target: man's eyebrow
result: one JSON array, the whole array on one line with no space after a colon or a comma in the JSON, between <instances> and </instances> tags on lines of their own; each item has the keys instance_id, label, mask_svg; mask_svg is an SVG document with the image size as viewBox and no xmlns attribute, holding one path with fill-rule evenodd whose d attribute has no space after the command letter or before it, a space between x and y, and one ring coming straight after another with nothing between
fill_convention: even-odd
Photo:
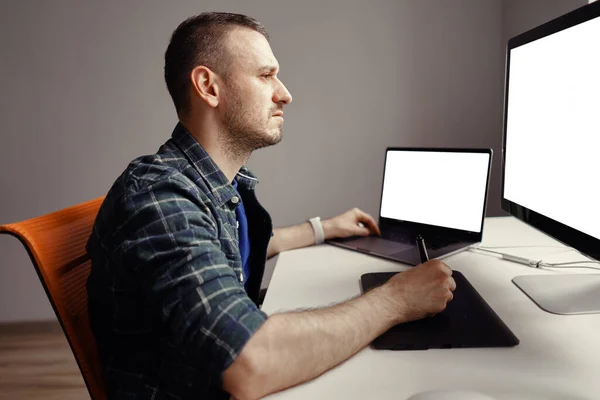
<instances>
[{"instance_id":1,"label":"man's eyebrow","mask_svg":"<svg viewBox=\"0 0 600 400\"><path fill-rule=\"evenodd\" d=\"M278 68L274 66L273 66L266 65L259 68L259 72L263 73L264 72L274 73L275 72L279 69Z\"/></svg>"}]
</instances>

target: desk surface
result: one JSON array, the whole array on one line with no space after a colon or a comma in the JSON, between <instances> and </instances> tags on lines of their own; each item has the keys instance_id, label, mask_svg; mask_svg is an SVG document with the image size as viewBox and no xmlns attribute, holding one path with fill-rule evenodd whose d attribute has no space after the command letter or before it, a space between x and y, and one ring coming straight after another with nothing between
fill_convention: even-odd
<instances>
[{"instance_id":1,"label":"desk surface","mask_svg":"<svg viewBox=\"0 0 600 400\"><path fill-rule=\"evenodd\" d=\"M520 340L520 344L512 348L460 349L433 349L422 351L383 351L366 348L345 362L314 380L268 397L274 399L405 399L415 393L437 389L468 389L480 391L500 400L517 400L600 399L600 314L567 316L551 314L542 310L510 281L517 275L580 273L593 273L593 270L539 270L497 258L492 255L466 251L443 259L451 268L462 272L481 295ZM360 295L359 277L366 272L397 271L409 268L405 265L324 244L280 254L262 309L269 314L293 309L324 306ZM482 246L526 246L497 250L508 253L553 262L585 260L583 256L513 217L486 217Z\"/></svg>"}]
</instances>

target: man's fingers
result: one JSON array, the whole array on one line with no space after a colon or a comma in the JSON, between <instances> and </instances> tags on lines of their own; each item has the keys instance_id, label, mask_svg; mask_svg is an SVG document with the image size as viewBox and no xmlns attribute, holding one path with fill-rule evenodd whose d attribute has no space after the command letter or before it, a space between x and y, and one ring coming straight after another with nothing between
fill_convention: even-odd
<instances>
[{"instance_id":1,"label":"man's fingers","mask_svg":"<svg viewBox=\"0 0 600 400\"><path fill-rule=\"evenodd\" d=\"M360 236L367 236L371 235L371 231L367 228L359 228L358 231L357 235Z\"/></svg>"},{"instance_id":2,"label":"man's fingers","mask_svg":"<svg viewBox=\"0 0 600 400\"><path fill-rule=\"evenodd\" d=\"M380 235L380 231L378 226L374 219L368 214L362 211L363 210L358 210L358 217L359 223L361 223L368 228L369 231L378 235Z\"/></svg>"},{"instance_id":3,"label":"man's fingers","mask_svg":"<svg viewBox=\"0 0 600 400\"><path fill-rule=\"evenodd\" d=\"M451 277L449 277L449 289L450 291L454 291L456 288L456 284L455 280Z\"/></svg>"},{"instance_id":4,"label":"man's fingers","mask_svg":"<svg viewBox=\"0 0 600 400\"><path fill-rule=\"evenodd\" d=\"M440 261L441 266L441 270L447 275L451 277L453 272L451 268L446 265L445 263L441 262Z\"/></svg>"}]
</instances>

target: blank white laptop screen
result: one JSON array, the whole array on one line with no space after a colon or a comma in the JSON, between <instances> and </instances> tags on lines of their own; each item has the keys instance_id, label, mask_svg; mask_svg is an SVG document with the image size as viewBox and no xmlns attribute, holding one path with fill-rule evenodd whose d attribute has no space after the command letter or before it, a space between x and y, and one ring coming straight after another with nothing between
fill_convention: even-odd
<instances>
[{"instance_id":1,"label":"blank white laptop screen","mask_svg":"<svg viewBox=\"0 0 600 400\"><path fill-rule=\"evenodd\" d=\"M510 53L506 130L504 198L594 237L600 240L600 164L598 153L600 146L600 44L600 17L515 48Z\"/></svg>"},{"instance_id":2,"label":"blank white laptop screen","mask_svg":"<svg viewBox=\"0 0 600 400\"><path fill-rule=\"evenodd\" d=\"M486 153L387 150L380 217L426 224L474 232L481 232L482 221L484 209L490 155Z\"/></svg>"}]
</instances>

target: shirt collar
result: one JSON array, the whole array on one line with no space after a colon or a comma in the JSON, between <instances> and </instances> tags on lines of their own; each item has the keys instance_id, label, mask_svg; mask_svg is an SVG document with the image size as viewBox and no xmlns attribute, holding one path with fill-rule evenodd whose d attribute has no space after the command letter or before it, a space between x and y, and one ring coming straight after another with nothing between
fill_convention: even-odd
<instances>
[{"instance_id":1,"label":"shirt collar","mask_svg":"<svg viewBox=\"0 0 600 400\"><path fill-rule=\"evenodd\" d=\"M237 196L237 192L228 180L225 175L204 149L181 123L177 123L172 134L172 138L175 143L185 155L204 180L219 206L229 202L234 207L237 205L230 201L235 196ZM234 178L238 183L239 187L248 190L254 190L258 180L254 174L245 165L243 165Z\"/></svg>"}]
</instances>

